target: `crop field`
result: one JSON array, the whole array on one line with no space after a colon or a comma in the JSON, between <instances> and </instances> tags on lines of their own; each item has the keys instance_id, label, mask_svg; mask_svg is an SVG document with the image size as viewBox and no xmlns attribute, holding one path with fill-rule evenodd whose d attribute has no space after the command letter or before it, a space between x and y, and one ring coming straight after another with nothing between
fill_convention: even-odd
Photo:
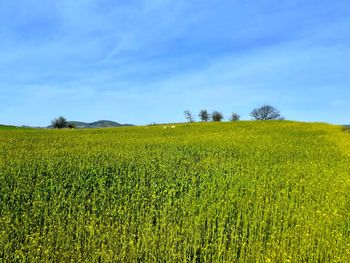
<instances>
[{"instance_id":1,"label":"crop field","mask_svg":"<svg viewBox=\"0 0 350 263\"><path fill-rule=\"evenodd\" d=\"M0 262L349 262L350 256L350 133L338 126L282 121L270 122L242 122L228 123L178 124L175 128L158 126L76 130L24 130L2 129L0 133Z\"/></svg>"}]
</instances>

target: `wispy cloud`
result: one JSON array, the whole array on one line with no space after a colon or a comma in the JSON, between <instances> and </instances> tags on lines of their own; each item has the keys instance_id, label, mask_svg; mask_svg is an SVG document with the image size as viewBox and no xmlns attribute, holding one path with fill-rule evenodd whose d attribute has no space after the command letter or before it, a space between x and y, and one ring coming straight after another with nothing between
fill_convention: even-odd
<instances>
[{"instance_id":1,"label":"wispy cloud","mask_svg":"<svg viewBox=\"0 0 350 263\"><path fill-rule=\"evenodd\" d=\"M226 114L238 110L246 119L251 108L263 103L271 103L279 107L288 118L314 121L347 122L345 115L350 116L349 110L338 102L350 99L349 89L350 79L347 70L350 65L350 38L347 33L350 25L350 5L348 1L326 2L301 0L293 1L279 1L271 0L253 4L242 1L178 1L162 0L126 1L97 0L57 1L18 0L0 2L0 49L0 102L3 107L0 117L0 123L44 125L58 114L63 114L70 118L88 120L108 118L123 122L143 123L169 121L181 121L183 109L198 110L203 107L222 110Z\"/></svg>"}]
</instances>

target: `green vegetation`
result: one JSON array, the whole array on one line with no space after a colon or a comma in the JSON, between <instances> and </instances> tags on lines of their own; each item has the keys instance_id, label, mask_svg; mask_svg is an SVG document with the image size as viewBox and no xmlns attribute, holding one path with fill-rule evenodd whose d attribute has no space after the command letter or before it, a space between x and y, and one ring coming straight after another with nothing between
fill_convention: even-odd
<instances>
[{"instance_id":1,"label":"green vegetation","mask_svg":"<svg viewBox=\"0 0 350 263\"><path fill-rule=\"evenodd\" d=\"M16 127L4 125L0 125L0 130L6 130L13 129Z\"/></svg>"},{"instance_id":2,"label":"green vegetation","mask_svg":"<svg viewBox=\"0 0 350 263\"><path fill-rule=\"evenodd\" d=\"M52 127L55 128L60 129L67 128L68 124L67 120L63 117L61 116L53 120L52 121Z\"/></svg>"},{"instance_id":3,"label":"green vegetation","mask_svg":"<svg viewBox=\"0 0 350 263\"><path fill-rule=\"evenodd\" d=\"M30 129L27 127L21 127L6 125L0 125L0 131L5 130L12 130L23 129L21 130L26 129Z\"/></svg>"},{"instance_id":4,"label":"green vegetation","mask_svg":"<svg viewBox=\"0 0 350 263\"><path fill-rule=\"evenodd\" d=\"M275 121L271 122L245 122L184 124L168 130L161 126L137 127L124 127L116 129L59 130L5 130L0 132L0 262L219 262L347 262L350 256L350 134L341 127L329 125Z\"/></svg>"}]
</instances>

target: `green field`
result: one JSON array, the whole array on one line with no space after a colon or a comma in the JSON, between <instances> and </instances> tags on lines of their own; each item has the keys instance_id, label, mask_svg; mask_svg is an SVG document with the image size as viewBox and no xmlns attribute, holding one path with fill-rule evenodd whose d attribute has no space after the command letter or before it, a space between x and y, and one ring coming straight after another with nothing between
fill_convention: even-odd
<instances>
[{"instance_id":1,"label":"green field","mask_svg":"<svg viewBox=\"0 0 350 263\"><path fill-rule=\"evenodd\" d=\"M167 129L161 126L76 130L0 130L0 262L348 262L350 257L350 133L337 126L282 121L278 122L254 122L186 124Z\"/></svg>"},{"instance_id":2,"label":"green field","mask_svg":"<svg viewBox=\"0 0 350 263\"><path fill-rule=\"evenodd\" d=\"M15 126L4 125L0 125L0 131L5 130L12 130L17 129L21 129L23 128L19 128Z\"/></svg>"}]
</instances>

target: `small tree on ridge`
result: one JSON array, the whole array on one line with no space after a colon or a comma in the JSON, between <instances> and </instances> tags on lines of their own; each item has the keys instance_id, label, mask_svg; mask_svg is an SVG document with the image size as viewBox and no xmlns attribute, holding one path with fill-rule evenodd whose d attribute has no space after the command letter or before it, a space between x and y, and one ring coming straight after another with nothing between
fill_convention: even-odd
<instances>
[{"instance_id":1,"label":"small tree on ridge","mask_svg":"<svg viewBox=\"0 0 350 263\"><path fill-rule=\"evenodd\" d=\"M272 106L268 105L264 105L259 108L254 109L250 114L251 117L256 120L282 120L285 118L281 115L280 111Z\"/></svg>"},{"instance_id":2,"label":"small tree on ridge","mask_svg":"<svg viewBox=\"0 0 350 263\"><path fill-rule=\"evenodd\" d=\"M61 116L57 118L52 121L52 124L53 128L62 129L62 128L66 128L68 124L67 120L63 117Z\"/></svg>"},{"instance_id":3,"label":"small tree on ridge","mask_svg":"<svg viewBox=\"0 0 350 263\"><path fill-rule=\"evenodd\" d=\"M201 110L199 114L199 116L202 122L208 122L210 117L210 116L207 110Z\"/></svg>"},{"instance_id":4,"label":"small tree on ridge","mask_svg":"<svg viewBox=\"0 0 350 263\"><path fill-rule=\"evenodd\" d=\"M236 113L232 113L230 119L230 121L239 121L240 119L240 115L239 115Z\"/></svg>"},{"instance_id":5,"label":"small tree on ridge","mask_svg":"<svg viewBox=\"0 0 350 263\"><path fill-rule=\"evenodd\" d=\"M188 110L186 110L185 112L184 110L185 119L186 117L187 121L191 123L194 122L194 118L192 113Z\"/></svg>"},{"instance_id":6,"label":"small tree on ridge","mask_svg":"<svg viewBox=\"0 0 350 263\"><path fill-rule=\"evenodd\" d=\"M223 117L223 114L217 111L214 111L211 115L213 123L214 122L218 122L222 121Z\"/></svg>"}]
</instances>

